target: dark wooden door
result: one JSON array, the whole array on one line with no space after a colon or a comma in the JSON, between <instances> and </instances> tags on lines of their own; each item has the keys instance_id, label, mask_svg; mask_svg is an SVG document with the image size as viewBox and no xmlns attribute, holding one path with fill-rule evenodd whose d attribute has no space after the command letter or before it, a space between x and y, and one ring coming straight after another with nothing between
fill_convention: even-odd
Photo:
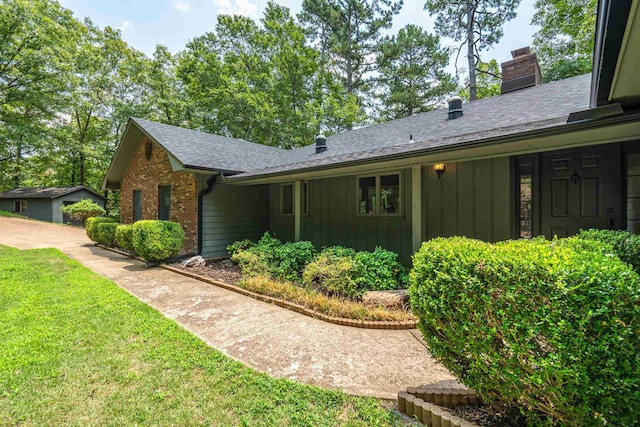
<instances>
[{"instance_id":1,"label":"dark wooden door","mask_svg":"<svg viewBox=\"0 0 640 427\"><path fill-rule=\"evenodd\" d=\"M550 239L554 236L565 237L577 233L580 229L595 228L607 228L616 229L622 227L621 196L621 155L618 147L586 148L577 151L568 151L540 155L541 188L541 213L540 218L541 234Z\"/></svg>"}]
</instances>

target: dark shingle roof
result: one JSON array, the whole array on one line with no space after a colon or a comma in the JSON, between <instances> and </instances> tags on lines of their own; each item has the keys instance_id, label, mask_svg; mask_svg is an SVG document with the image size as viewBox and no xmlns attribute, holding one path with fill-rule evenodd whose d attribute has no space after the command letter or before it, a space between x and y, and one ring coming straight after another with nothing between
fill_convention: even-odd
<instances>
[{"instance_id":1,"label":"dark shingle roof","mask_svg":"<svg viewBox=\"0 0 640 427\"><path fill-rule=\"evenodd\" d=\"M239 139L231 138L197 131L137 118L131 119L151 137L181 162L185 167L220 170L225 171L247 171L261 168L275 164L281 163L283 157L289 151L280 148L258 144Z\"/></svg>"},{"instance_id":2,"label":"dark shingle roof","mask_svg":"<svg viewBox=\"0 0 640 427\"><path fill-rule=\"evenodd\" d=\"M32 199L36 198L45 199L52 199L66 195L77 191L84 190L88 191L100 197L104 198L104 197L92 190L84 186L67 186L65 187L51 187L31 188L23 187L0 192L0 198L5 199L12 199L16 198L25 199Z\"/></svg>"}]
</instances>

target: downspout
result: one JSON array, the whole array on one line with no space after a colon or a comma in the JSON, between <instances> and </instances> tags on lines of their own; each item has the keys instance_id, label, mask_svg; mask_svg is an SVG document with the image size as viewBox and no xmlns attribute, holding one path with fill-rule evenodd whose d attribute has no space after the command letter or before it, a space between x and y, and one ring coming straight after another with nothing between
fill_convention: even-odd
<instances>
[{"instance_id":1,"label":"downspout","mask_svg":"<svg viewBox=\"0 0 640 427\"><path fill-rule=\"evenodd\" d=\"M203 216L203 197L211 192L216 181L217 175L213 175L208 178L207 183L207 187L202 190L198 193L197 207L198 211L198 234L197 251L198 255L202 255L202 250L203 238L202 234L203 228L202 220Z\"/></svg>"}]
</instances>

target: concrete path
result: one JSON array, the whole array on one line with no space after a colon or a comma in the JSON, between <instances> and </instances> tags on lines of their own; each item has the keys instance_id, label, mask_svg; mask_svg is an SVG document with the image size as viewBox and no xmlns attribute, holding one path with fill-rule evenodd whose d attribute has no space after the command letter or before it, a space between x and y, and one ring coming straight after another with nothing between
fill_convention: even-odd
<instances>
[{"instance_id":1,"label":"concrete path","mask_svg":"<svg viewBox=\"0 0 640 427\"><path fill-rule=\"evenodd\" d=\"M454 379L444 367L436 363L414 331L369 330L331 324L318 320L159 268L144 269L142 263L93 245L86 236L83 229L29 220L0 217L0 244L25 249L55 247L97 273L107 278L198 336L211 346L247 365L276 377L282 377L327 388L343 390L352 394L394 399L399 391L412 386Z\"/></svg>"}]
</instances>

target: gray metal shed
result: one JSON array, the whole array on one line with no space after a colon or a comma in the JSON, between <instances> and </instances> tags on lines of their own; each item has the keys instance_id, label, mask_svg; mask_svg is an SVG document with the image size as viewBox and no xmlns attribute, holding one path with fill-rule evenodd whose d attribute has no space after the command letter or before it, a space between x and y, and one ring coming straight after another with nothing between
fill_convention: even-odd
<instances>
[{"instance_id":1,"label":"gray metal shed","mask_svg":"<svg viewBox=\"0 0 640 427\"><path fill-rule=\"evenodd\" d=\"M0 192L0 210L16 213L30 218L57 223L67 223L72 221L62 215L61 207L70 204L89 198L101 206L105 206L106 198L85 186L70 186L66 187L20 188Z\"/></svg>"}]
</instances>

